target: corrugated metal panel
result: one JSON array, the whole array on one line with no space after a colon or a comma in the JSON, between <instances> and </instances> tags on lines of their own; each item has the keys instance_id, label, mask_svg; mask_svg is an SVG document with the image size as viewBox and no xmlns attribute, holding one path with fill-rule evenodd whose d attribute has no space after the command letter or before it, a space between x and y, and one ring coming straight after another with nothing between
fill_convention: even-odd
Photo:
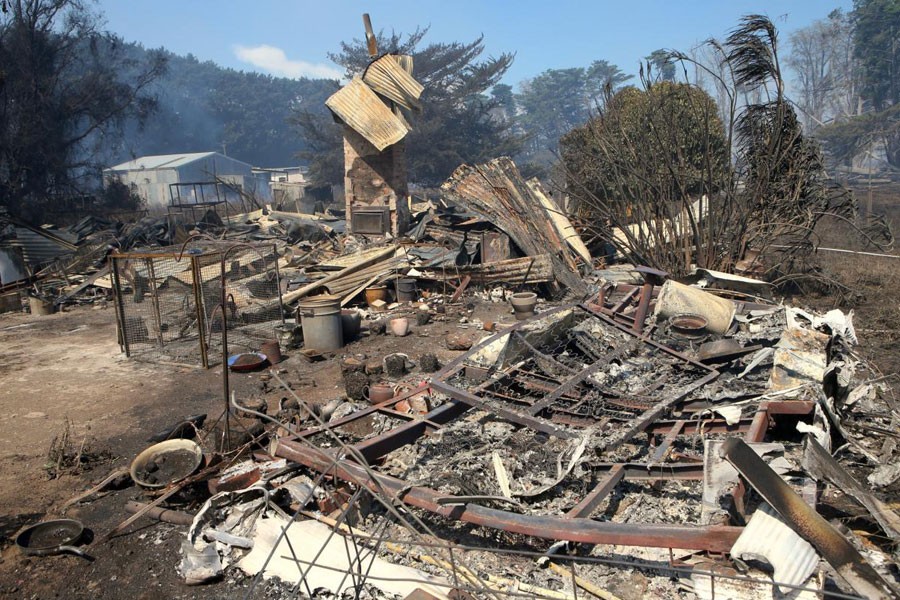
<instances>
[{"instance_id":1,"label":"corrugated metal panel","mask_svg":"<svg viewBox=\"0 0 900 600\"><path fill-rule=\"evenodd\" d=\"M819 557L812 545L795 533L768 504L762 503L754 513L744 530L733 546L730 553L745 560L764 560L774 567L774 577L775 582L798 586L803 585L819 565ZM783 593L790 593L792 589L778 586Z\"/></svg>"},{"instance_id":2,"label":"corrugated metal panel","mask_svg":"<svg viewBox=\"0 0 900 600\"><path fill-rule=\"evenodd\" d=\"M400 54L402 55L394 55L396 59L399 64L409 75L413 75L413 57L410 55Z\"/></svg>"},{"instance_id":3,"label":"corrugated metal panel","mask_svg":"<svg viewBox=\"0 0 900 600\"><path fill-rule=\"evenodd\" d=\"M526 280L526 274L528 283L540 283L553 281L554 276L552 263L549 255L544 254L539 256L519 258L463 267L456 267L452 270L440 271L424 271L421 277L440 281L444 279L453 279L463 275L470 275L474 283L500 283L519 284Z\"/></svg>"},{"instance_id":4,"label":"corrugated metal panel","mask_svg":"<svg viewBox=\"0 0 900 600\"><path fill-rule=\"evenodd\" d=\"M71 255L75 252L62 241L55 240L22 227L15 227L16 239L10 241L8 245L21 249L24 260L32 267L36 267L50 263L60 257Z\"/></svg>"},{"instance_id":5,"label":"corrugated metal panel","mask_svg":"<svg viewBox=\"0 0 900 600\"><path fill-rule=\"evenodd\" d=\"M326 106L345 123L361 135L380 151L398 142L405 137L409 130L404 125L392 112L384 102L357 76L353 80L326 100Z\"/></svg>"},{"instance_id":6,"label":"corrugated metal panel","mask_svg":"<svg viewBox=\"0 0 900 600\"><path fill-rule=\"evenodd\" d=\"M385 251L385 246L375 246L359 252L340 256L338 256L330 260L319 262L321 266L332 268L345 268L357 264L365 262L377 256Z\"/></svg>"},{"instance_id":7,"label":"corrugated metal panel","mask_svg":"<svg viewBox=\"0 0 900 600\"><path fill-rule=\"evenodd\" d=\"M421 110L419 99L424 89L422 85L413 78L400 64L395 55L385 55L372 63L368 66L363 76L363 81L371 87L371 89L409 110Z\"/></svg>"},{"instance_id":8,"label":"corrugated metal panel","mask_svg":"<svg viewBox=\"0 0 900 600\"><path fill-rule=\"evenodd\" d=\"M211 151L209 152L172 154L162 155L153 155L141 157L120 164L109 168L107 171L124 171L148 169L175 168L217 154Z\"/></svg>"},{"instance_id":9,"label":"corrugated metal panel","mask_svg":"<svg viewBox=\"0 0 900 600\"><path fill-rule=\"evenodd\" d=\"M28 277L22 257L17 249L0 247L0 285L4 285L23 280Z\"/></svg>"},{"instance_id":10,"label":"corrugated metal panel","mask_svg":"<svg viewBox=\"0 0 900 600\"><path fill-rule=\"evenodd\" d=\"M519 249L526 255L535 256L551 252L557 281L577 293L585 292L586 284L578 272L574 257L547 216L542 204L522 177L513 161L507 157L501 157L477 166L461 165L441 187L448 199L489 221L509 236Z\"/></svg>"}]
</instances>

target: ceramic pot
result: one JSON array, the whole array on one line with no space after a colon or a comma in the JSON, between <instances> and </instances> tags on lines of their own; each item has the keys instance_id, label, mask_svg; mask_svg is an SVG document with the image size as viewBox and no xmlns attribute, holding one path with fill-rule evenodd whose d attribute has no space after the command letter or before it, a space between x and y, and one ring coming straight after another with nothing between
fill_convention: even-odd
<instances>
[{"instance_id":1,"label":"ceramic pot","mask_svg":"<svg viewBox=\"0 0 900 600\"><path fill-rule=\"evenodd\" d=\"M372 286L365 289L365 298L368 305L371 306L376 300L380 300L386 302L388 301L388 288L384 285L379 285L375 286Z\"/></svg>"},{"instance_id":2,"label":"ceramic pot","mask_svg":"<svg viewBox=\"0 0 900 600\"><path fill-rule=\"evenodd\" d=\"M521 292L513 294L510 298L510 302L513 308L517 320L523 320L533 316L535 307L537 303L537 295L532 292Z\"/></svg>"},{"instance_id":3,"label":"ceramic pot","mask_svg":"<svg viewBox=\"0 0 900 600\"><path fill-rule=\"evenodd\" d=\"M379 404L387 401L393 398L395 394L395 390L390 384L384 383L379 383L364 387L363 397L371 404Z\"/></svg>"},{"instance_id":4,"label":"ceramic pot","mask_svg":"<svg viewBox=\"0 0 900 600\"><path fill-rule=\"evenodd\" d=\"M403 337L409 333L409 318L404 317L397 318L391 319L389 323L392 334L399 337Z\"/></svg>"}]
</instances>

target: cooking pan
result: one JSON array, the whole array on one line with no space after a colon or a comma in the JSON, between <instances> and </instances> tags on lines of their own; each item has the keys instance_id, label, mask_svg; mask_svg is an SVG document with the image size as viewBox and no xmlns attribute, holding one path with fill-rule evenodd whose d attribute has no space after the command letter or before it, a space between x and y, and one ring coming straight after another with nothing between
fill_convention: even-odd
<instances>
[{"instance_id":1,"label":"cooking pan","mask_svg":"<svg viewBox=\"0 0 900 600\"><path fill-rule=\"evenodd\" d=\"M74 546L84 536L85 530L82 523L73 519L59 519L41 522L30 526L19 533L15 540L16 545L24 554L34 556L46 556L67 553L76 555L88 560L93 561L92 557Z\"/></svg>"}]
</instances>

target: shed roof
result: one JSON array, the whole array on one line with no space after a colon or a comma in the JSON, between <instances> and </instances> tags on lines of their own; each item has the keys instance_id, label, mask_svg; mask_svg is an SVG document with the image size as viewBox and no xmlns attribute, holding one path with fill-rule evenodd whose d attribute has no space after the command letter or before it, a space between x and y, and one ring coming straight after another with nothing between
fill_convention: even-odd
<instances>
[{"instance_id":1,"label":"shed roof","mask_svg":"<svg viewBox=\"0 0 900 600\"><path fill-rule=\"evenodd\" d=\"M110 167L105 171L122 171L164 169L172 169L187 165L196 161L213 156L219 156L228 160L236 162L243 162L216 152L208 152L171 154L163 155L154 155L141 157Z\"/></svg>"}]
</instances>

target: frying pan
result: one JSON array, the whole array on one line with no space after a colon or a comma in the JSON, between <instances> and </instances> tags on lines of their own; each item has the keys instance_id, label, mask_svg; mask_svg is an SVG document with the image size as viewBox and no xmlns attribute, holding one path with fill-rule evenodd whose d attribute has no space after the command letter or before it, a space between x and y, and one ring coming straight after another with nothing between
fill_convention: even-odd
<instances>
[{"instance_id":1,"label":"frying pan","mask_svg":"<svg viewBox=\"0 0 900 600\"><path fill-rule=\"evenodd\" d=\"M27 555L36 556L45 556L68 553L93 561L92 557L74 546L84 535L85 530L82 523L73 519L56 519L42 522L29 526L17 535L15 542L20 551Z\"/></svg>"}]
</instances>

